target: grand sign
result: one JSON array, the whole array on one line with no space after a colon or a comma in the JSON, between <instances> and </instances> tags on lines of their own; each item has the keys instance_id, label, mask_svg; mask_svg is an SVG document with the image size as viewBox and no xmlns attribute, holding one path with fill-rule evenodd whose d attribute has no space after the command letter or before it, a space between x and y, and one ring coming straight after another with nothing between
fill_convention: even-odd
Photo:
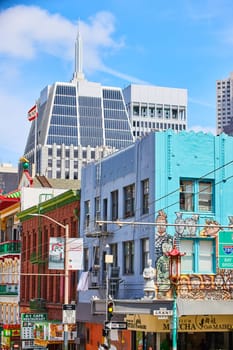
<instances>
[{"instance_id":1,"label":"grand sign","mask_svg":"<svg viewBox=\"0 0 233 350\"><path fill-rule=\"evenodd\" d=\"M200 315L196 316L183 316L179 317L178 328L178 332L210 332L233 331L233 316L229 315L211 315L209 316ZM172 317L168 317L167 319L158 319L158 317L150 315L128 315L125 319L126 323L127 321L128 330L142 331L149 332L159 332L163 333L171 331Z\"/></svg>"}]
</instances>

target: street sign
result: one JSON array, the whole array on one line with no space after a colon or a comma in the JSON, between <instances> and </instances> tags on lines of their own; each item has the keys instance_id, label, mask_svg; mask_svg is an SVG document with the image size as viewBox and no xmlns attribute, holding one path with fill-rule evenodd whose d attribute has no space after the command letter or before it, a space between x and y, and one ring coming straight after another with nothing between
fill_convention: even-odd
<instances>
[{"instance_id":1,"label":"street sign","mask_svg":"<svg viewBox=\"0 0 233 350\"><path fill-rule=\"evenodd\" d=\"M173 311L166 308L161 308L157 310L155 310L153 311L153 315L157 316L159 319L163 319L173 315Z\"/></svg>"},{"instance_id":2,"label":"street sign","mask_svg":"<svg viewBox=\"0 0 233 350\"><path fill-rule=\"evenodd\" d=\"M46 321L48 319L48 315L45 313L22 313L21 316L21 321L32 322Z\"/></svg>"},{"instance_id":3,"label":"street sign","mask_svg":"<svg viewBox=\"0 0 233 350\"><path fill-rule=\"evenodd\" d=\"M76 305L72 304L64 304L63 307L63 324L75 324L76 322Z\"/></svg>"},{"instance_id":4,"label":"street sign","mask_svg":"<svg viewBox=\"0 0 233 350\"><path fill-rule=\"evenodd\" d=\"M218 246L219 264L219 268L222 269L233 269L233 231L220 231L219 234Z\"/></svg>"},{"instance_id":5,"label":"street sign","mask_svg":"<svg viewBox=\"0 0 233 350\"><path fill-rule=\"evenodd\" d=\"M108 330L114 329L118 329L122 330L123 329L127 329L127 322L120 322L122 321L117 322L113 321L111 322L105 321L105 329Z\"/></svg>"}]
</instances>

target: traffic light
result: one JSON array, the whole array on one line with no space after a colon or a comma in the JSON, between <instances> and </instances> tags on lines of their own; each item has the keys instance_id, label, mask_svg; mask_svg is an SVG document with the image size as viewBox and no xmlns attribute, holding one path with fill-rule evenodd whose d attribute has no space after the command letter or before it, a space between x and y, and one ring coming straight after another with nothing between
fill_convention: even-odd
<instances>
[{"instance_id":1,"label":"traffic light","mask_svg":"<svg viewBox=\"0 0 233 350\"><path fill-rule=\"evenodd\" d=\"M110 301L109 303L108 301L107 314L108 318L107 316L108 320L108 321L112 321L111 320L113 316L113 306L114 306L112 301Z\"/></svg>"}]
</instances>

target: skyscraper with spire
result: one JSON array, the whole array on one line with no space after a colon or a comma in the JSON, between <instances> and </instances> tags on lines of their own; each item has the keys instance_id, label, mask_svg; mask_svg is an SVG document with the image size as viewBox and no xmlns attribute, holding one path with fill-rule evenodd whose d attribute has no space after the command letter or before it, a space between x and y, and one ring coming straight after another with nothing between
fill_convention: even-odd
<instances>
[{"instance_id":1,"label":"skyscraper with spire","mask_svg":"<svg viewBox=\"0 0 233 350\"><path fill-rule=\"evenodd\" d=\"M52 86L47 86L41 91L40 96L37 101L38 117L32 123L25 149L24 156L34 167L31 172L51 178L72 179L80 179L81 175L81 167L88 162L99 159L117 150L124 148L133 143L134 139L121 88L102 86L100 83L90 82L85 79L82 66L82 42L79 29L75 45L75 70L71 82L55 82Z\"/></svg>"},{"instance_id":2,"label":"skyscraper with spire","mask_svg":"<svg viewBox=\"0 0 233 350\"><path fill-rule=\"evenodd\" d=\"M155 130L157 131L171 129L177 132L187 129L187 90L183 89L145 85L132 84L123 89L116 87L107 87L95 82L91 82L85 79L83 68L82 38L78 28L75 46L75 68L71 82L57 82L50 86L45 87L41 92L37 102L38 119L33 120L25 148L24 157L29 160L30 164L34 164L32 174L44 175L49 178L74 179L81 179L81 166L93 160L98 160L115 151L126 147L133 143L135 139Z\"/></svg>"}]
</instances>

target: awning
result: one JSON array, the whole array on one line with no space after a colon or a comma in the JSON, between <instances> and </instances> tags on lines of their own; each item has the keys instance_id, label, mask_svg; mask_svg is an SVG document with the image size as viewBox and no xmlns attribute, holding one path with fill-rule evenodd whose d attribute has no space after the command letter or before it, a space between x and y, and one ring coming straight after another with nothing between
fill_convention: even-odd
<instances>
[{"instance_id":1,"label":"awning","mask_svg":"<svg viewBox=\"0 0 233 350\"><path fill-rule=\"evenodd\" d=\"M16 203L20 201L21 193L22 192L18 190L7 194L0 194L0 210L3 210Z\"/></svg>"},{"instance_id":2,"label":"awning","mask_svg":"<svg viewBox=\"0 0 233 350\"><path fill-rule=\"evenodd\" d=\"M233 300L192 300L177 298L177 310L178 316L187 315L232 315L233 305Z\"/></svg>"}]
</instances>

